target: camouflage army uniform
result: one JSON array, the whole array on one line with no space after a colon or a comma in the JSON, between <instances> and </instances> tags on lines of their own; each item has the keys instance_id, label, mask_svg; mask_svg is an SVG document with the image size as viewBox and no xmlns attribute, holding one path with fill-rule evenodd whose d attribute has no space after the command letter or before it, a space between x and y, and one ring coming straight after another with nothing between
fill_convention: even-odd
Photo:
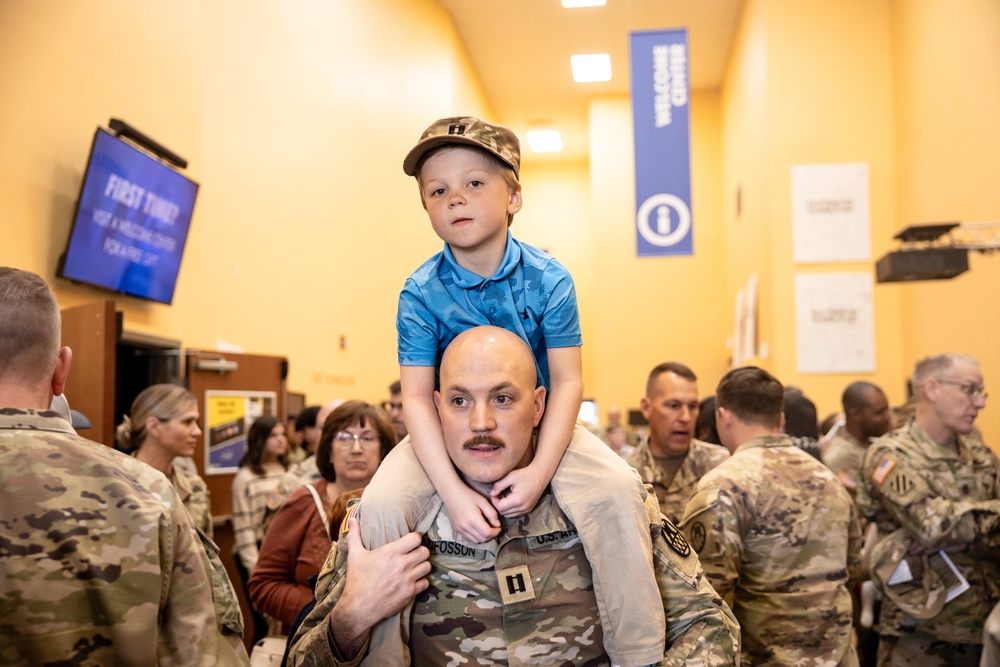
<instances>
[{"instance_id":1,"label":"camouflage army uniform","mask_svg":"<svg viewBox=\"0 0 1000 667\"><path fill-rule=\"evenodd\" d=\"M235 596L214 550L207 553L165 475L114 450L79 437L57 413L0 408L0 665L245 665L249 661L242 643L242 622Z\"/></svg>"},{"instance_id":2,"label":"camouflage army uniform","mask_svg":"<svg viewBox=\"0 0 1000 667\"><path fill-rule=\"evenodd\" d=\"M506 521L499 539L479 545L466 545L454 531L444 507L436 516L423 541L431 552L430 587L416 598L408 643L414 665L608 665L589 565L576 530L556 504L552 494L545 494L530 515ZM667 619L666 652L661 665L736 665L739 631L731 612L706 581L697 558L673 524L663 522L650 495L646 500L653 540L656 577ZM346 539L335 543L317 583L318 604L296 637L290 661L291 666L376 664L376 658L365 660L366 645L354 661L340 661L329 639L327 618L343 590L347 560Z\"/></svg>"},{"instance_id":3,"label":"camouflage army uniform","mask_svg":"<svg viewBox=\"0 0 1000 667\"><path fill-rule=\"evenodd\" d=\"M730 457L728 450L723 446L706 443L693 438L688 453L668 487L664 482L665 475L655 461L648 439L642 443L626 458L626 462L638 471L643 482L652 486L658 499L661 512L674 523L679 523L682 517L688 501L694 493L698 482L703 475Z\"/></svg>"},{"instance_id":4,"label":"camouflage army uniform","mask_svg":"<svg viewBox=\"0 0 1000 667\"><path fill-rule=\"evenodd\" d=\"M867 447L855 439L845 428L841 428L827 444L823 451L822 460L838 477L843 485L854 498L858 484L858 475L865 452Z\"/></svg>"},{"instance_id":5,"label":"camouflage army uniform","mask_svg":"<svg viewBox=\"0 0 1000 667\"><path fill-rule=\"evenodd\" d=\"M860 567L856 557L861 539L854 504L835 476L825 466L791 443L786 435L756 437L739 446L731 457L703 477L685 512L682 529L701 557L708 580L731 603L742 630L742 660L746 665L857 665L856 651L851 639L852 599L846 585Z\"/></svg>"},{"instance_id":6,"label":"camouflage army uniform","mask_svg":"<svg viewBox=\"0 0 1000 667\"><path fill-rule=\"evenodd\" d=\"M982 667L987 667L1000 665L1000 602L993 609L987 620L984 628L982 660Z\"/></svg>"},{"instance_id":7,"label":"camouflage army uniform","mask_svg":"<svg viewBox=\"0 0 1000 667\"><path fill-rule=\"evenodd\" d=\"M172 467L168 477L178 496L187 510L194 524L211 539L214 533L211 512L209 491L205 482L200 476L187 470L175 463Z\"/></svg>"},{"instance_id":8,"label":"camouflage army uniform","mask_svg":"<svg viewBox=\"0 0 1000 667\"><path fill-rule=\"evenodd\" d=\"M890 599L883 599L879 623L880 635L931 639L959 644L981 644L985 619L1000 598L1000 488L998 457L987 447L973 438L957 436L958 454L936 443L912 419L907 425L881 438L869 447L864 458L859 479L858 504L861 512L876 523L883 538L899 528L905 529L916 540L906 559L915 578L920 581L923 557L944 549L970 585L970 589L945 604L940 613L926 620L912 618Z\"/></svg>"}]
</instances>

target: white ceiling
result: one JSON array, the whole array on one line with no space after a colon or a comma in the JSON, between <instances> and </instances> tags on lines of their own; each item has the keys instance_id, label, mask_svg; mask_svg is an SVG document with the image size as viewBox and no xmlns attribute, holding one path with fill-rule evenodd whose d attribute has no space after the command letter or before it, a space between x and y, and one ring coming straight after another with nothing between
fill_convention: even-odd
<instances>
[{"instance_id":1,"label":"white ceiling","mask_svg":"<svg viewBox=\"0 0 1000 667\"><path fill-rule=\"evenodd\" d=\"M542 159L585 159L587 155L587 102L592 97L627 94L629 89L628 41L630 32L684 27L688 29L690 80L692 89L711 89L719 87L743 0L608 0L605 7L564 9L559 0L439 0L453 21L498 117L494 120L509 126L524 141L528 129L559 129L563 136L564 152L553 156L536 156ZM609 53L612 61L612 79L607 82L580 84L573 82L569 56L580 53Z\"/></svg>"}]
</instances>

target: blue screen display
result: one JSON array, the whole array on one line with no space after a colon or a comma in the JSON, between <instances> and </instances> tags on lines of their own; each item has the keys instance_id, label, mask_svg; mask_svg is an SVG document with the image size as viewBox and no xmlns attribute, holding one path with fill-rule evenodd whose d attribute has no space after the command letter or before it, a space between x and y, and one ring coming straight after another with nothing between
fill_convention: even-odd
<instances>
[{"instance_id":1,"label":"blue screen display","mask_svg":"<svg viewBox=\"0 0 1000 667\"><path fill-rule=\"evenodd\" d=\"M59 276L161 303L171 303L199 186L170 167L99 127L94 141L71 234Z\"/></svg>"}]
</instances>

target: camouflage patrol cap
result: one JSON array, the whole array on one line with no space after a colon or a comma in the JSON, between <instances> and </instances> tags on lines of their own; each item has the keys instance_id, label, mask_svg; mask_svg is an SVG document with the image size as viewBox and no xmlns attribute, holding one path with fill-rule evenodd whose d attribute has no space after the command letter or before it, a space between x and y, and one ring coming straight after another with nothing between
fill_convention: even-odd
<instances>
[{"instance_id":1,"label":"camouflage patrol cap","mask_svg":"<svg viewBox=\"0 0 1000 667\"><path fill-rule=\"evenodd\" d=\"M926 620L937 616L942 610L946 601L947 587L941 576L931 564L928 556L921 547L918 555L909 554L915 539L904 529L898 529L878 542L871 552L871 576L883 593L906 614L918 620ZM891 583L894 574L904 561L909 571L911 579ZM905 578L902 569L896 579Z\"/></svg>"},{"instance_id":2,"label":"camouflage patrol cap","mask_svg":"<svg viewBox=\"0 0 1000 667\"><path fill-rule=\"evenodd\" d=\"M416 176L418 166L422 157L430 150L439 146L451 144L461 144L474 146L486 150L511 167L519 179L520 151L519 140L509 128L473 117L451 117L437 120L426 129L418 142L405 157L403 165L404 172L409 176Z\"/></svg>"}]
</instances>

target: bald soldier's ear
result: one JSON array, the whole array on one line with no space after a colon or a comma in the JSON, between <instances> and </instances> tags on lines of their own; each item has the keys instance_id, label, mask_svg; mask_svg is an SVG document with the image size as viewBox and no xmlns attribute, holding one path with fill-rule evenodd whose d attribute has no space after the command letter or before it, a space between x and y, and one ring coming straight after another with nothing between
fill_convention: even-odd
<instances>
[{"instance_id":1,"label":"bald soldier's ear","mask_svg":"<svg viewBox=\"0 0 1000 667\"><path fill-rule=\"evenodd\" d=\"M58 351L56 364L51 381L52 394L56 396L63 394L68 376L72 358L72 351L68 346L64 346Z\"/></svg>"},{"instance_id":2,"label":"bald soldier's ear","mask_svg":"<svg viewBox=\"0 0 1000 667\"><path fill-rule=\"evenodd\" d=\"M534 409L534 417L533 426L538 426L545 409L545 400L546 390L544 386L538 386L534 391L533 397Z\"/></svg>"}]
</instances>

